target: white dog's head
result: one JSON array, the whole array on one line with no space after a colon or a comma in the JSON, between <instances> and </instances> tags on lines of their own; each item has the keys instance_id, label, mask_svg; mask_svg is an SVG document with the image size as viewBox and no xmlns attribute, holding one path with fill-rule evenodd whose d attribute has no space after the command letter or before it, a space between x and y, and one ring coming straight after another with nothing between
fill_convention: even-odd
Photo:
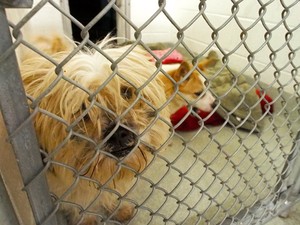
<instances>
[{"instance_id":1,"label":"white dog's head","mask_svg":"<svg viewBox=\"0 0 300 225\"><path fill-rule=\"evenodd\" d=\"M215 98L213 96L210 91L208 91L205 85L205 79L194 67L191 62L183 61L179 67L171 70L167 70L168 75L174 80L172 80L163 74L160 76L163 81L165 85L165 89L167 97L171 97L175 94L172 101L170 103L170 109L171 113L175 113L179 109L184 106L188 104L192 104L196 108L208 112L212 111L215 102ZM200 61L199 68L203 71L206 69ZM174 92L178 91L178 93Z\"/></svg>"}]
</instances>

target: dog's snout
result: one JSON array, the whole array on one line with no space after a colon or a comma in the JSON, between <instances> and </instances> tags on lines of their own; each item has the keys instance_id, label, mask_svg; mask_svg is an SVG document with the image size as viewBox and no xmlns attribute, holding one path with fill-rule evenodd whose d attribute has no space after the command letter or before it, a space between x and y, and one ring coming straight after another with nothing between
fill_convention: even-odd
<instances>
[{"instance_id":1,"label":"dog's snout","mask_svg":"<svg viewBox=\"0 0 300 225\"><path fill-rule=\"evenodd\" d=\"M218 101L216 100L215 99L212 103L212 108L216 108L218 105Z\"/></svg>"},{"instance_id":2,"label":"dog's snout","mask_svg":"<svg viewBox=\"0 0 300 225\"><path fill-rule=\"evenodd\" d=\"M134 138L134 134L130 131L122 127L119 127L112 136L111 139L113 142L120 146L125 146Z\"/></svg>"},{"instance_id":3,"label":"dog's snout","mask_svg":"<svg viewBox=\"0 0 300 225\"><path fill-rule=\"evenodd\" d=\"M131 131L123 127L119 127L112 135L108 141L108 144L110 148L110 153L117 157L123 157L129 154L136 144L137 136Z\"/></svg>"}]
</instances>

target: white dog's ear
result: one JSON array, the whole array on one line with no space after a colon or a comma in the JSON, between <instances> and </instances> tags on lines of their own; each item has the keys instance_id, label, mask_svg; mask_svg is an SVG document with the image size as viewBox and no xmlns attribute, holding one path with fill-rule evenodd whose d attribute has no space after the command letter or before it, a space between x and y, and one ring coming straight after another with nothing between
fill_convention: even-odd
<instances>
[{"instance_id":1,"label":"white dog's ear","mask_svg":"<svg viewBox=\"0 0 300 225\"><path fill-rule=\"evenodd\" d=\"M190 62L184 61L183 61L179 67L175 72L174 77L175 81L179 81L191 70L193 66Z\"/></svg>"},{"instance_id":2,"label":"white dog's ear","mask_svg":"<svg viewBox=\"0 0 300 225\"><path fill-rule=\"evenodd\" d=\"M205 58L201 60L200 61L198 65L199 69L203 71L205 71L207 68L215 66L216 64L219 60L219 58L216 52L214 51L210 51L212 52L209 52L208 56Z\"/></svg>"}]
</instances>

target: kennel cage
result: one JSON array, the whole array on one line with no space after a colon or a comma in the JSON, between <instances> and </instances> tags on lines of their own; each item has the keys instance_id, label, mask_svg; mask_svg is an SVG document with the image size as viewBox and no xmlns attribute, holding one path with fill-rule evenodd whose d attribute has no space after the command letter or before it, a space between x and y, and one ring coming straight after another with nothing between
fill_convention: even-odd
<instances>
[{"instance_id":1,"label":"kennel cage","mask_svg":"<svg viewBox=\"0 0 300 225\"><path fill-rule=\"evenodd\" d=\"M38 52L25 38L22 28L32 21L37 13L47 6L64 18L58 20L65 25L72 21L82 29L83 42L87 42L88 30L109 10L114 10L118 16L119 35L127 37L132 44L140 44L153 55L151 44L155 42L172 42L165 45L169 49L162 58L167 58L173 50L183 49L185 55L196 62L207 54L212 49L218 52L222 69L212 69L210 77L205 73L208 89L212 89L214 80L221 76L224 69L230 74L232 86L222 94L212 90L218 101L217 109L224 113L224 121L216 126L206 124L208 117L202 118L195 114L190 104L187 113L174 128L184 124L188 116L194 116L198 119L199 129L187 132L172 130L170 143L163 152L158 152L143 173L137 174L136 181L123 200L135 205L136 212L126 224L224 224L262 224L286 210L299 200L300 183L299 179L300 113L300 76L298 71L300 63L300 24L296 18L300 8L300 1L254 0L224 1L211 5L213 1L151 1L148 6L142 1L109 1L106 7L85 27L69 14L62 1L45 0L39 1L18 21L8 22L4 8L30 8L33 1L12 1L0 0L1 53L0 58L0 106L6 130L1 129L1 196L0 207L5 209L5 215L1 215L2 224L10 224L17 219L19 224L64 224L65 220L59 209L59 205L71 203L58 198L49 192L45 174L48 168L43 165L40 148L33 128L34 112L29 110L15 54L16 47L24 45ZM235 114L248 92L258 88L262 94L258 99L266 103L265 111L254 121L254 125L245 127L251 115L241 118ZM222 101L236 89L240 96L239 103L229 110L225 108ZM239 87L238 81L245 73L248 86L246 90ZM111 219L98 214L104 224L121 224ZM258 133L255 126L261 121L264 125ZM157 68L163 72L162 61L158 59ZM272 97L271 102L266 102L266 93ZM89 213L87 209L82 209L82 214ZM251 111L254 107L247 106L247 110Z\"/></svg>"}]
</instances>

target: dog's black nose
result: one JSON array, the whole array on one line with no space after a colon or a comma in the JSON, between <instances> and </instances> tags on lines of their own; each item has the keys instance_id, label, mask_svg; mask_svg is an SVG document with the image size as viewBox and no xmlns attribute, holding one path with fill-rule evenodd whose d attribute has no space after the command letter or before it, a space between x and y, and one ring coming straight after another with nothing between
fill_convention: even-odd
<instances>
[{"instance_id":1,"label":"dog's black nose","mask_svg":"<svg viewBox=\"0 0 300 225\"><path fill-rule=\"evenodd\" d=\"M213 109L217 107L219 102L216 100L211 104L213 105L211 105Z\"/></svg>"},{"instance_id":2,"label":"dog's black nose","mask_svg":"<svg viewBox=\"0 0 300 225\"><path fill-rule=\"evenodd\" d=\"M119 158L123 157L129 154L134 147L135 147L137 140L137 136L131 131L123 127L118 127L118 128L109 139L108 142L109 148L110 146L110 153L115 156Z\"/></svg>"}]
</instances>

